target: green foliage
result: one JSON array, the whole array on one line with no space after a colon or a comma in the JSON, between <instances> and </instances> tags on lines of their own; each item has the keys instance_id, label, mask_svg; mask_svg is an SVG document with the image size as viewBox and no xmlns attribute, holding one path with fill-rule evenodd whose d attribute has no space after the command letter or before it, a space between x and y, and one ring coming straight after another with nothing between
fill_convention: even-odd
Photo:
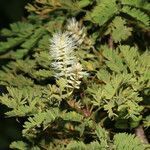
<instances>
[{"instance_id":1,"label":"green foliage","mask_svg":"<svg viewBox=\"0 0 150 150\"><path fill-rule=\"evenodd\" d=\"M127 5L129 5L136 8L140 8L147 11L150 11L149 9L150 5L149 2L140 0L132 0L134 1L130 0L122 0L122 4Z\"/></svg>"},{"instance_id":2,"label":"green foliage","mask_svg":"<svg viewBox=\"0 0 150 150\"><path fill-rule=\"evenodd\" d=\"M146 127L150 127L150 115L148 115L144 120L144 126Z\"/></svg>"},{"instance_id":3,"label":"green foliage","mask_svg":"<svg viewBox=\"0 0 150 150\"><path fill-rule=\"evenodd\" d=\"M126 40L131 34L132 28L126 26L126 20L121 18L122 17L115 17L115 18L110 25L110 28L108 30L108 34L111 34L112 37L116 43L121 41L122 40Z\"/></svg>"},{"instance_id":4,"label":"green foliage","mask_svg":"<svg viewBox=\"0 0 150 150\"><path fill-rule=\"evenodd\" d=\"M149 83L150 76L148 75L149 65L146 63L149 61L145 61L145 64L140 60L141 57L137 49L133 47L125 46L119 46L119 49L115 51L110 49L106 47L104 47L105 49L102 54L106 60L104 60L106 65L105 68L100 69L97 73L97 76L100 81L104 83L105 84L94 84L89 88L88 89L87 93L90 94L91 92L92 98L93 96L92 102L95 106L99 106L103 108L108 112L109 116L109 117L120 118L128 119L130 118L132 120L130 126L132 127L136 127L133 125L133 121L137 122L136 125L141 120L141 116L140 113L143 109L143 107L138 104L142 101L142 97L139 96L139 92L141 92L148 88L150 86ZM146 56L143 60L147 59L147 55L143 54L142 55ZM141 67L142 65L142 70L140 69Z\"/></svg>"},{"instance_id":5,"label":"green foliage","mask_svg":"<svg viewBox=\"0 0 150 150\"><path fill-rule=\"evenodd\" d=\"M28 149L27 144L26 144L22 141L16 141L18 142L13 142L10 146L11 149L16 148L14 149L23 150L27 150Z\"/></svg>"},{"instance_id":6,"label":"green foliage","mask_svg":"<svg viewBox=\"0 0 150 150\"><path fill-rule=\"evenodd\" d=\"M143 150L145 149L141 143L139 139L138 139L133 135L129 135L125 133L118 133L120 134L116 134L114 137L114 141L115 149L118 150L122 149L127 150L131 149L136 150Z\"/></svg>"},{"instance_id":7,"label":"green foliage","mask_svg":"<svg viewBox=\"0 0 150 150\"><path fill-rule=\"evenodd\" d=\"M0 52L3 52L5 49L5 51L15 47L21 44L28 38L31 36L32 32L35 28L32 24L24 23L18 22L20 23L17 23L10 25L10 30L6 29L2 30L1 32L2 36L4 36L8 37L8 41L3 43L2 41L0 44L0 48L1 46ZM21 48L26 48L24 47L23 47ZM12 35L12 39L11 37Z\"/></svg>"},{"instance_id":8,"label":"green foliage","mask_svg":"<svg viewBox=\"0 0 150 150\"><path fill-rule=\"evenodd\" d=\"M95 23L99 23L97 24L102 25L111 19L113 16L114 15L117 13L117 6L115 0L108 1L102 0L102 1L98 3L96 7L92 10L92 12L87 13L86 19L87 18L88 20L92 20Z\"/></svg>"},{"instance_id":9,"label":"green foliage","mask_svg":"<svg viewBox=\"0 0 150 150\"><path fill-rule=\"evenodd\" d=\"M138 20L139 21L141 21L144 25L149 26L149 16L147 15L143 12L138 9L129 7L130 6L125 6L122 8L122 12L126 13L132 17Z\"/></svg>"},{"instance_id":10,"label":"green foliage","mask_svg":"<svg viewBox=\"0 0 150 150\"><path fill-rule=\"evenodd\" d=\"M42 150L46 149L63 150L100 150L126 150L139 149L146 150L150 145L143 143L133 134L134 128L138 128L139 125L145 127L145 133L149 130L150 124L149 109L150 103L149 99L150 93L150 58L148 38L149 34L149 8L150 4L148 1L136 0L44 0L35 0L32 4L28 4L26 7L30 14L25 20L11 24L9 29L4 29L0 30L2 39L0 43L0 86L6 87L6 93L2 93L0 97L0 103L8 108L4 114L8 117L14 117L22 126L22 138L9 144L11 149L26 150ZM73 55L77 57L77 62L81 64L87 75L76 80L80 67L71 74L66 74L66 78L56 78L56 70L52 67L55 61L50 52L50 42L56 32L67 33L68 39L72 38L76 42ZM68 21L71 17L75 17L78 22L74 22L74 27L71 31L68 27ZM68 88L68 80L78 82L78 88ZM63 67L65 54L60 62L57 58L57 63L61 62ZM71 63L65 68L73 68ZM72 58L72 53L69 53L68 59ZM64 39L59 39L60 46L62 43ZM60 52L65 47L61 47ZM77 42L81 43L77 45Z\"/></svg>"}]
</instances>

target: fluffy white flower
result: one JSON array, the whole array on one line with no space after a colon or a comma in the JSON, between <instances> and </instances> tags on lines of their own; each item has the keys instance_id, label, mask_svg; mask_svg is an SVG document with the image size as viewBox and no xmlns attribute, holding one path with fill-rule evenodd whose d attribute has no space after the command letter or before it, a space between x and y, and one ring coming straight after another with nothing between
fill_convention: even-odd
<instances>
[{"instance_id":1,"label":"fluffy white flower","mask_svg":"<svg viewBox=\"0 0 150 150\"><path fill-rule=\"evenodd\" d=\"M86 74L83 70L82 65L79 63L77 58L76 58L74 50L77 48L77 44L75 40L72 38L68 32L63 32L65 33L57 32L59 33L55 33L50 41L50 54L53 59L53 60L52 64L51 64L55 71L55 77L58 78L62 77L63 78L67 79L68 84L66 86L70 88L79 88L80 83L81 83L80 79Z\"/></svg>"},{"instance_id":2,"label":"fluffy white flower","mask_svg":"<svg viewBox=\"0 0 150 150\"><path fill-rule=\"evenodd\" d=\"M68 32L69 35L74 39L77 44L78 45L82 44L85 38L86 34L84 32L84 27L81 27L78 22L77 22L75 18L71 18L73 19L68 20L67 27L66 28Z\"/></svg>"}]
</instances>

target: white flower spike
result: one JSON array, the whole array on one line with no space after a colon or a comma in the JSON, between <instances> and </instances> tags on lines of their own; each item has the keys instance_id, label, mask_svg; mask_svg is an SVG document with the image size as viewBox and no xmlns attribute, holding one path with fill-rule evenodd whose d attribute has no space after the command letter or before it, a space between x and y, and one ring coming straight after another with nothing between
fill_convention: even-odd
<instances>
[{"instance_id":1,"label":"white flower spike","mask_svg":"<svg viewBox=\"0 0 150 150\"><path fill-rule=\"evenodd\" d=\"M83 71L82 65L78 62L78 60L75 55L75 50L77 47L77 42L72 38L68 32L63 32L65 33L59 32L57 33L55 33L50 41L50 54L53 59L53 60L52 64L51 64L55 71L55 77L58 78L64 78L67 80L67 84L66 86L70 88L79 88L80 83L81 83L80 79L85 75L87 75L87 73Z\"/></svg>"},{"instance_id":2,"label":"white flower spike","mask_svg":"<svg viewBox=\"0 0 150 150\"><path fill-rule=\"evenodd\" d=\"M66 28L70 36L74 39L77 44L77 45L81 45L83 42L85 38L86 34L84 32L84 27L82 27L79 25L79 21L78 23L75 18L71 18L73 19L69 19L67 25L67 27Z\"/></svg>"}]
</instances>

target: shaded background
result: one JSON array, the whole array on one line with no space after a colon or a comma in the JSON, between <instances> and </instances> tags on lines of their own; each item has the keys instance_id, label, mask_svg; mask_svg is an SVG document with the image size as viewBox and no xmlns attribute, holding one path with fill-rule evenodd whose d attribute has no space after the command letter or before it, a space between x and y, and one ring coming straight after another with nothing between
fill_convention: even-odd
<instances>
[{"instance_id":1,"label":"shaded background","mask_svg":"<svg viewBox=\"0 0 150 150\"><path fill-rule=\"evenodd\" d=\"M33 1L31 0L0 0L0 29L4 28L8 28L10 23L12 23L17 21L21 21L22 19L28 15L28 14L24 8L27 3ZM17 140L21 140L21 123L17 122L18 121L14 118L5 118L4 113L6 112L7 108L1 105L0 106L0 150L5 150L9 149L9 146L11 142ZM5 91L4 87L0 85L0 94L1 96L2 92L6 92Z\"/></svg>"},{"instance_id":2,"label":"shaded background","mask_svg":"<svg viewBox=\"0 0 150 150\"><path fill-rule=\"evenodd\" d=\"M31 1L32 0L0 0L0 28L7 27L8 27L10 23L15 22L19 20L20 20L27 15L27 13L24 8L24 7L27 3Z\"/></svg>"}]
</instances>

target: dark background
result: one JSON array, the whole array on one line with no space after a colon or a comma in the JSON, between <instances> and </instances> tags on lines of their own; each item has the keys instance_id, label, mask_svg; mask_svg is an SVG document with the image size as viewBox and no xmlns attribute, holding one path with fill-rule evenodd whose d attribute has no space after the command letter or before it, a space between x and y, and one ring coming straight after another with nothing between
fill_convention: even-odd
<instances>
[{"instance_id":1,"label":"dark background","mask_svg":"<svg viewBox=\"0 0 150 150\"><path fill-rule=\"evenodd\" d=\"M10 23L15 22L19 20L20 20L27 15L27 13L24 8L24 6L30 1L28 0L0 0L0 29L4 27L8 27Z\"/></svg>"},{"instance_id":2,"label":"dark background","mask_svg":"<svg viewBox=\"0 0 150 150\"><path fill-rule=\"evenodd\" d=\"M3 28L9 28L9 24L17 21L21 21L22 19L28 15L28 14L24 8L27 3L32 1L30 0L0 0L0 30ZM16 140L21 140L21 123L17 122L18 121L14 118L6 118L4 114L6 112L7 108L1 105L0 106L0 150L5 150L9 149L9 146L11 142ZM5 91L4 87L0 85L0 95Z\"/></svg>"}]
</instances>

